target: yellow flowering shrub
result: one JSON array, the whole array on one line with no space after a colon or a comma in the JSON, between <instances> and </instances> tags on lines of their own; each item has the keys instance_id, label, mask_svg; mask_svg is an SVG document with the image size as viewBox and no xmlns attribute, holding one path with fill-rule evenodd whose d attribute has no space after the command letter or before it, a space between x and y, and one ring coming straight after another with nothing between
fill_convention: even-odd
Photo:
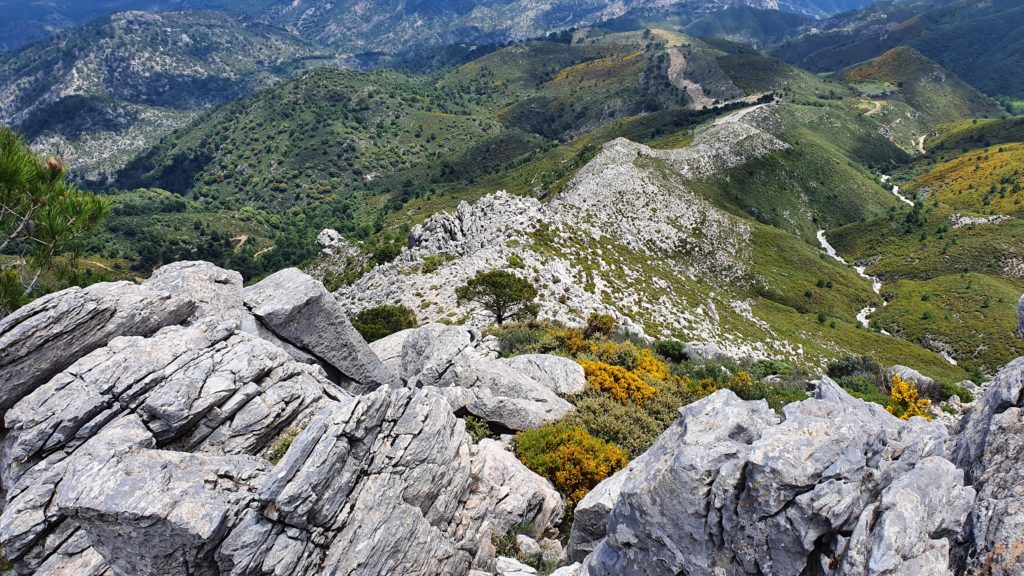
<instances>
[{"instance_id":1,"label":"yellow flowering shrub","mask_svg":"<svg viewBox=\"0 0 1024 576\"><path fill-rule=\"evenodd\" d=\"M641 405L656 395L657 390L643 380L640 376L621 367L601 362L583 360L578 362L583 366L588 384L593 388L606 393L622 403L631 402Z\"/></svg>"},{"instance_id":2,"label":"yellow flowering shrub","mask_svg":"<svg viewBox=\"0 0 1024 576\"><path fill-rule=\"evenodd\" d=\"M581 427L555 424L519 433L516 439L516 455L527 467L547 479L574 504L580 500L596 485L628 464L628 454L620 448L593 437Z\"/></svg>"},{"instance_id":3,"label":"yellow flowering shrub","mask_svg":"<svg viewBox=\"0 0 1024 576\"><path fill-rule=\"evenodd\" d=\"M590 345L585 339L583 331L578 329L568 328L554 330L551 336L556 343L556 346L566 351L570 355L575 356L581 353L589 350Z\"/></svg>"},{"instance_id":4,"label":"yellow flowering shrub","mask_svg":"<svg viewBox=\"0 0 1024 576\"><path fill-rule=\"evenodd\" d=\"M650 350L645 348L640 351L637 360L637 364L634 372L642 376L645 376L659 380L664 380L668 378L670 373L667 365L656 357Z\"/></svg>"},{"instance_id":5,"label":"yellow flowering shrub","mask_svg":"<svg viewBox=\"0 0 1024 576\"><path fill-rule=\"evenodd\" d=\"M683 380L688 388L698 399L706 397L727 386L716 380L708 378L694 381L686 375Z\"/></svg>"},{"instance_id":6,"label":"yellow flowering shrub","mask_svg":"<svg viewBox=\"0 0 1024 576\"><path fill-rule=\"evenodd\" d=\"M605 339L601 339L594 341L588 341L588 345L584 359L596 361L620 367L630 371L634 370L637 366L639 361L640 349L629 342L621 343Z\"/></svg>"},{"instance_id":7,"label":"yellow flowering shrub","mask_svg":"<svg viewBox=\"0 0 1024 576\"><path fill-rule=\"evenodd\" d=\"M904 420L916 416L920 416L928 420L932 419L930 412L931 404L930 400L919 398L919 392L915 384L905 380L898 376L893 375L890 395L891 403L886 409L892 414Z\"/></svg>"}]
</instances>

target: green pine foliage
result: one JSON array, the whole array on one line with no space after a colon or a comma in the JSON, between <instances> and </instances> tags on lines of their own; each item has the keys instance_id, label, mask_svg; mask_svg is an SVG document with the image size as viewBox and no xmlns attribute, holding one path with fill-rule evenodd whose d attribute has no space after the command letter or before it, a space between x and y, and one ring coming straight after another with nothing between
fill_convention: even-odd
<instances>
[{"instance_id":1,"label":"green pine foliage","mask_svg":"<svg viewBox=\"0 0 1024 576\"><path fill-rule=\"evenodd\" d=\"M42 159L29 149L23 139L7 128L0 128L0 256L5 264L0 273L0 315L4 315L42 293L80 282L78 261L83 251L83 241L99 224L109 211L110 201L81 191L67 180L67 167L56 158Z\"/></svg>"}]
</instances>

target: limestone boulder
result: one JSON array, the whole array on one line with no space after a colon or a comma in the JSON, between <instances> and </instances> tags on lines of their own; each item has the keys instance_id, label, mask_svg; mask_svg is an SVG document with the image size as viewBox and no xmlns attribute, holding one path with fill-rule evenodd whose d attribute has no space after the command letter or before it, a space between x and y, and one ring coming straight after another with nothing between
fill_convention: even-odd
<instances>
[{"instance_id":1,"label":"limestone boulder","mask_svg":"<svg viewBox=\"0 0 1024 576\"><path fill-rule=\"evenodd\" d=\"M564 396L580 394L585 390L586 382L584 371L581 365L571 359L547 354L526 354L505 359L506 363L521 374L544 385L556 393Z\"/></svg>"},{"instance_id":2,"label":"limestone boulder","mask_svg":"<svg viewBox=\"0 0 1024 576\"><path fill-rule=\"evenodd\" d=\"M1013 361L1000 371L985 393L961 422L954 449L954 460L965 472L968 480L979 493L968 523L958 544L955 563L960 573L1005 576L1024 573L1024 493L1021 489L1024 482L1024 365L1024 358Z\"/></svg>"},{"instance_id":3,"label":"limestone boulder","mask_svg":"<svg viewBox=\"0 0 1024 576\"><path fill-rule=\"evenodd\" d=\"M0 380L4 383L0 391L0 411L7 410L23 397L86 354L105 345L116 336L143 336L151 334L164 327L182 322L195 313L196 304L184 297L174 296L167 292L125 282L95 284L86 288L71 288L45 296L21 308L0 321Z\"/></svg>"},{"instance_id":4,"label":"limestone boulder","mask_svg":"<svg viewBox=\"0 0 1024 576\"><path fill-rule=\"evenodd\" d=\"M336 371L350 391L356 394L367 392L383 386L397 385L396 376L387 370L349 321L342 308L321 283L297 269L285 269L244 290L245 305L262 326L284 341L316 358L328 372Z\"/></svg>"},{"instance_id":5,"label":"limestone boulder","mask_svg":"<svg viewBox=\"0 0 1024 576\"><path fill-rule=\"evenodd\" d=\"M950 542L966 521L975 492L964 484L963 474L945 458L946 429L918 418L907 421L897 420L880 407L851 398L827 378L819 384L818 397L786 406L782 419L762 402L744 402L729 391L721 391L681 409L681 418L627 469L608 519L604 538L582 562L582 574L623 576L681 573L697 576L836 574L948 574Z\"/></svg>"}]
</instances>

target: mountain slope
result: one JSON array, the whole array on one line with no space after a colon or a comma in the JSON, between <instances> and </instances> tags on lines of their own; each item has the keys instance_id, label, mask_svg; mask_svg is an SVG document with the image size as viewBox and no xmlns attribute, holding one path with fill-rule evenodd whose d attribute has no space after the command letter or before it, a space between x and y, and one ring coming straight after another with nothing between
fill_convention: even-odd
<instances>
[{"instance_id":1,"label":"mountain slope","mask_svg":"<svg viewBox=\"0 0 1024 576\"><path fill-rule=\"evenodd\" d=\"M777 43L795 32L808 23L808 18L801 14L759 9L742 6L735 6L703 16L685 25L684 29L688 34L708 38L717 38L760 46Z\"/></svg>"},{"instance_id":2,"label":"mountain slope","mask_svg":"<svg viewBox=\"0 0 1024 576\"><path fill-rule=\"evenodd\" d=\"M473 308L458 304L452 289L479 271L502 267L531 279L541 291L544 317L579 324L590 312L612 313L631 329L652 335L711 343L737 356L782 358L800 365L817 365L824 359L854 350L890 360L898 355L944 378L957 378L963 373L911 344L859 328L856 318L859 308L878 302L870 284L849 267L819 256L817 248L786 232L720 208L703 195L701 181L747 170L748 164L791 148L776 135L783 122L779 105L764 105L745 109L697 130L691 145L676 150L657 150L622 139L611 141L547 204L500 194L460 206L456 214L435 216L411 232L409 247L396 261L377 268L338 294L354 310L377 304L400 302L412 308L422 320L486 322ZM441 265L427 267L424 262L440 259Z\"/></svg>"},{"instance_id":3,"label":"mountain slope","mask_svg":"<svg viewBox=\"0 0 1024 576\"><path fill-rule=\"evenodd\" d=\"M1003 111L996 103L948 72L913 48L900 46L870 61L853 67L842 72L844 79L852 83L864 84L877 83L884 85L882 90L896 92L896 97L921 113L927 121L933 124L947 123L962 119L1001 115Z\"/></svg>"},{"instance_id":4,"label":"mountain slope","mask_svg":"<svg viewBox=\"0 0 1024 576\"><path fill-rule=\"evenodd\" d=\"M731 6L740 6L787 11L817 18L864 6L872 0L619 0L556 0L544 2L536 0L387 0L372 2L345 0L330 3L306 0L94 0L43 2L23 2L19 0L0 0L0 9L7 17L0 27L0 51L13 49L55 33L122 10L214 10L259 19L292 29L308 38L325 42L348 54L379 51L398 52L410 49L459 43L488 43L533 37L568 28L584 26L623 15L633 9L649 7L657 8L678 6L697 15Z\"/></svg>"},{"instance_id":5,"label":"mountain slope","mask_svg":"<svg viewBox=\"0 0 1024 576\"><path fill-rule=\"evenodd\" d=\"M878 56L891 49L901 45L913 47L979 90L989 95L1024 98L1024 82L1019 75L1006 73L1024 66L1024 6L1016 0L992 0L984 2L974 2L967 0L916 0L909 2L881 2L858 13L843 15L815 25L813 30L776 48L773 53L786 61L813 71L831 71L845 68Z\"/></svg>"},{"instance_id":6,"label":"mountain slope","mask_svg":"<svg viewBox=\"0 0 1024 576\"><path fill-rule=\"evenodd\" d=\"M124 162L173 129L184 124L204 108L241 97L270 84L313 61L324 62L329 52L277 28L258 24L244 24L233 18L209 13L173 13L155 14L131 12L116 15L0 57L0 121L24 133L36 148L62 156L73 167L78 178L101 181Z\"/></svg>"}]
</instances>

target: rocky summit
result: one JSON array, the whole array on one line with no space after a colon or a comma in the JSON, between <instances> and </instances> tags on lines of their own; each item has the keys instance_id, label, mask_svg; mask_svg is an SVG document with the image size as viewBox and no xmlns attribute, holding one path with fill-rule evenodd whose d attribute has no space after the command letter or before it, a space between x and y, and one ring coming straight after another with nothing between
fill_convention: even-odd
<instances>
[{"instance_id":1,"label":"rocky summit","mask_svg":"<svg viewBox=\"0 0 1024 576\"><path fill-rule=\"evenodd\" d=\"M724 389L680 409L678 419L646 452L592 490L576 507L567 546L545 537L564 521L565 502L550 482L524 466L503 440L477 439L467 432L467 417L507 431L532 429L574 410L567 400L588 386L581 366L567 359L543 354L499 357L496 339L470 327L432 324L399 332L368 346L324 287L296 269L284 270L244 290L239 275L202 262L184 262L162 268L142 284L123 282L68 289L37 300L1 321L4 424L0 470L5 505L0 521L0 538L15 575L402 575L537 574L534 568L498 554L498 537L516 530L515 549L546 558L555 575L1020 574L1024 566L1020 487L1024 362L1007 365L952 436L944 426L917 418L902 421L877 405L853 398L828 377L818 380L812 397L775 412L763 401L745 401Z\"/></svg>"}]
</instances>

